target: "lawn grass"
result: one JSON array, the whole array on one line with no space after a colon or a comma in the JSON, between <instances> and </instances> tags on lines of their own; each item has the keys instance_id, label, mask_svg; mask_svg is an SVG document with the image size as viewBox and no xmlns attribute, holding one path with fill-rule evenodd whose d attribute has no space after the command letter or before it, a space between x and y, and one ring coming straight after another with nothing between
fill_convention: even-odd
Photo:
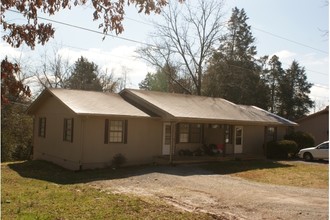
<instances>
[{"instance_id":1,"label":"lawn grass","mask_svg":"<svg viewBox=\"0 0 330 220\"><path fill-rule=\"evenodd\" d=\"M211 219L211 217L205 214L185 212L180 211L173 207L159 201L145 200L137 197L115 194L98 190L88 186L83 182L88 182L89 179L102 178L112 178L111 170L102 170L78 172L68 171L49 163L38 161L26 162L22 162L3 164L1 166L2 177L1 182L1 219L5 220L20 219L88 219Z\"/></svg>"},{"instance_id":2,"label":"lawn grass","mask_svg":"<svg viewBox=\"0 0 330 220\"><path fill-rule=\"evenodd\" d=\"M231 174L229 175L240 177L248 180L278 185L282 185L302 187L325 189L329 188L329 168L328 164L306 163L299 162L295 161L279 161L259 160L254 161L230 161L210 164L203 166L207 169L211 170L216 173L221 174Z\"/></svg>"},{"instance_id":3,"label":"lawn grass","mask_svg":"<svg viewBox=\"0 0 330 220\"><path fill-rule=\"evenodd\" d=\"M68 171L50 163L39 161L25 161L23 162L7 163L1 165L1 219L75 219L212 219L212 216L200 213L183 212L171 206L161 202L150 199L146 200L138 197L116 194L99 190L84 184L96 180L118 178L124 178L139 167L127 168L121 170L103 169L90 171L76 172ZM225 174L239 177L254 181L279 185L284 185L325 189L328 188L328 175L329 169L327 164L318 164L281 161L271 161L262 160L258 161L231 161L212 163L201 166L218 174Z\"/></svg>"}]
</instances>

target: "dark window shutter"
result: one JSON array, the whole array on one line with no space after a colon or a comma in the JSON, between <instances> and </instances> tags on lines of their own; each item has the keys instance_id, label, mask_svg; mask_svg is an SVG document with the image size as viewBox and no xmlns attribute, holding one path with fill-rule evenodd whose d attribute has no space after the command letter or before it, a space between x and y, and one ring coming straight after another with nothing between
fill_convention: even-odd
<instances>
[{"instance_id":1,"label":"dark window shutter","mask_svg":"<svg viewBox=\"0 0 330 220\"><path fill-rule=\"evenodd\" d=\"M38 136L41 136L41 118L39 118L38 132Z\"/></svg>"},{"instance_id":2,"label":"dark window shutter","mask_svg":"<svg viewBox=\"0 0 330 220\"><path fill-rule=\"evenodd\" d=\"M128 120L125 120L124 123L125 123L124 126L124 144L127 144L128 130Z\"/></svg>"},{"instance_id":3,"label":"dark window shutter","mask_svg":"<svg viewBox=\"0 0 330 220\"><path fill-rule=\"evenodd\" d=\"M44 118L44 136L42 137L46 137L46 132L47 124L47 120L48 119Z\"/></svg>"},{"instance_id":4,"label":"dark window shutter","mask_svg":"<svg viewBox=\"0 0 330 220\"><path fill-rule=\"evenodd\" d=\"M73 138L74 128L74 120L72 117L72 121L71 134L71 142L73 142Z\"/></svg>"},{"instance_id":5,"label":"dark window shutter","mask_svg":"<svg viewBox=\"0 0 330 220\"><path fill-rule=\"evenodd\" d=\"M180 125L178 122L176 125L176 133L175 131L176 137L176 143L179 143L180 138L179 140L180 136Z\"/></svg>"},{"instance_id":6,"label":"dark window shutter","mask_svg":"<svg viewBox=\"0 0 330 220\"><path fill-rule=\"evenodd\" d=\"M67 129L66 121L67 123L66 119L64 119L63 126L63 139L65 142L66 136L66 127Z\"/></svg>"},{"instance_id":7,"label":"dark window shutter","mask_svg":"<svg viewBox=\"0 0 330 220\"><path fill-rule=\"evenodd\" d=\"M192 143L192 128L191 130L192 126L191 124L188 124L188 143Z\"/></svg>"},{"instance_id":8,"label":"dark window shutter","mask_svg":"<svg viewBox=\"0 0 330 220\"><path fill-rule=\"evenodd\" d=\"M201 128L201 132L200 130L201 133L201 136L200 143L204 143L204 124L200 124Z\"/></svg>"},{"instance_id":9,"label":"dark window shutter","mask_svg":"<svg viewBox=\"0 0 330 220\"><path fill-rule=\"evenodd\" d=\"M108 144L109 143L109 139L108 141L109 137L109 120L107 119L105 119L104 135L104 144Z\"/></svg>"}]
</instances>

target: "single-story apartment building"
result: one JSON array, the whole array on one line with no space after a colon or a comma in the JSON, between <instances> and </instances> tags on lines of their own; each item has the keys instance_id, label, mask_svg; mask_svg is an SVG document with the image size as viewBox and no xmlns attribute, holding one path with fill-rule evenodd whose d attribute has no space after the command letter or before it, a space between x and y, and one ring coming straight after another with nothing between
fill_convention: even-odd
<instances>
[{"instance_id":1,"label":"single-story apartment building","mask_svg":"<svg viewBox=\"0 0 330 220\"><path fill-rule=\"evenodd\" d=\"M323 109L319 111L309 115L301 118L296 121L300 125L294 129L300 131L302 131L308 133L313 136L315 141L315 145L317 145L325 141L329 140L329 106L328 106Z\"/></svg>"},{"instance_id":2,"label":"single-story apartment building","mask_svg":"<svg viewBox=\"0 0 330 220\"><path fill-rule=\"evenodd\" d=\"M297 124L281 117L254 106L237 105L224 99L190 95L130 89L125 89L118 94L101 92L59 89L45 89L26 111L34 117L33 158L50 161L72 170L99 168L109 166L114 156L118 154L124 155L128 164L140 164L152 162L154 157L162 155L176 155L183 149L195 150L205 145L214 144L222 151L222 156L245 153L249 154L264 155L264 145L267 141L280 139Z\"/></svg>"}]
</instances>

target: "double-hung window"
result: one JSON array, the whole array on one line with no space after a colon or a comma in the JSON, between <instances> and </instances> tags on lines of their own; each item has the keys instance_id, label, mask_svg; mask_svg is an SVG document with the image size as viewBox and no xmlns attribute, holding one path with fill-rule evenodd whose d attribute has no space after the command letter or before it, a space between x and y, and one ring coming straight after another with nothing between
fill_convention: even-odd
<instances>
[{"instance_id":1,"label":"double-hung window","mask_svg":"<svg viewBox=\"0 0 330 220\"><path fill-rule=\"evenodd\" d=\"M273 127L269 126L271 127L266 127L266 138L267 142L269 141L273 141L277 140L277 128L275 127Z\"/></svg>"},{"instance_id":2,"label":"double-hung window","mask_svg":"<svg viewBox=\"0 0 330 220\"><path fill-rule=\"evenodd\" d=\"M73 142L73 133L74 123L74 119L72 118L65 118L64 120L64 124L63 139L64 141Z\"/></svg>"},{"instance_id":3,"label":"double-hung window","mask_svg":"<svg viewBox=\"0 0 330 220\"><path fill-rule=\"evenodd\" d=\"M201 141L201 124L190 124L190 143L200 143Z\"/></svg>"},{"instance_id":4,"label":"double-hung window","mask_svg":"<svg viewBox=\"0 0 330 220\"><path fill-rule=\"evenodd\" d=\"M202 138L202 128L201 124L196 124L180 123L178 127L178 141L181 143L200 143Z\"/></svg>"},{"instance_id":5,"label":"double-hung window","mask_svg":"<svg viewBox=\"0 0 330 220\"><path fill-rule=\"evenodd\" d=\"M189 124L185 124L181 123L179 126L179 139L180 143L188 143L189 141Z\"/></svg>"},{"instance_id":6,"label":"double-hung window","mask_svg":"<svg viewBox=\"0 0 330 220\"><path fill-rule=\"evenodd\" d=\"M40 118L39 119L38 134L39 137L45 137L46 135L46 118L44 117Z\"/></svg>"},{"instance_id":7,"label":"double-hung window","mask_svg":"<svg viewBox=\"0 0 330 220\"><path fill-rule=\"evenodd\" d=\"M127 143L127 120L110 120L106 119L105 122L105 143Z\"/></svg>"}]
</instances>

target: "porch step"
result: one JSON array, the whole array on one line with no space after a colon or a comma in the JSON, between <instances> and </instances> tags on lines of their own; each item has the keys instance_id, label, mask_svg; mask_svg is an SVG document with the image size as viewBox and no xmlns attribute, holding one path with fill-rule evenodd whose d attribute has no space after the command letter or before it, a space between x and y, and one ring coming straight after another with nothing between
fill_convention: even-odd
<instances>
[{"instance_id":1,"label":"porch step","mask_svg":"<svg viewBox=\"0 0 330 220\"><path fill-rule=\"evenodd\" d=\"M172 156L172 163L170 160L170 156L158 156L154 157L154 163L157 164L163 165L170 164L186 164L199 163L203 163L221 161L243 160L250 160L265 159L265 157L263 156L258 155L242 154L231 154L233 155L219 156L176 156L178 155Z\"/></svg>"}]
</instances>

